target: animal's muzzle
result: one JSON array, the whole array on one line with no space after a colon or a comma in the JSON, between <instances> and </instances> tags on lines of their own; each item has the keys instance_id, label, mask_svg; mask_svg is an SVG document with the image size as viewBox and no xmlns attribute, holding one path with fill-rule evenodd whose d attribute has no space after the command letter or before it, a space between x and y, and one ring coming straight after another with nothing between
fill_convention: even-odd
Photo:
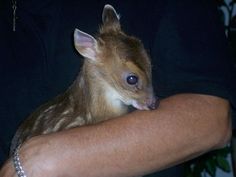
<instances>
[{"instance_id":1,"label":"animal's muzzle","mask_svg":"<svg viewBox=\"0 0 236 177\"><path fill-rule=\"evenodd\" d=\"M159 98L158 97L154 97L154 98L149 100L148 103L149 101L148 105L147 105L150 110L154 110L158 108L159 104Z\"/></svg>"}]
</instances>

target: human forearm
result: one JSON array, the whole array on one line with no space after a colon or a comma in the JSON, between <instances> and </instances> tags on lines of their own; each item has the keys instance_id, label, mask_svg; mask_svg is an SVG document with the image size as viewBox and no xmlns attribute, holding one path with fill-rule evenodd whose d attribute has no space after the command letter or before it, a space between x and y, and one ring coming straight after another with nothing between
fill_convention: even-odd
<instances>
[{"instance_id":1,"label":"human forearm","mask_svg":"<svg viewBox=\"0 0 236 177\"><path fill-rule=\"evenodd\" d=\"M72 152L75 161L79 158L78 166L81 166L81 171L88 168L91 173L95 172L90 176L100 176L104 173L108 176L134 176L134 175L161 169L188 159L205 152L223 145L227 141L229 124L228 119L228 104L224 101L218 98L198 95L179 95L162 101L160 107L157 111L147 112L136 112L119 119L103 123L94 127L89 131L86 129L80 131L88 136L81 140L85 142L85 146L90 148L83 148L80 138L74 148L78 147L78 157L76 157L77 152ZM77 130L74 130L75 135L66 140L75 142ZM71 137L72 132L68 133L67 137ZM82 176L88 176L86 171ZM77 165L74 170L78 170Z\"/></svg>"},{"instance_id":2,"label":"human forearm","mask_svg":"<svg viewBox=\"0 0 236 177\"><path fill-rule=\"evenodd\" d=\"M81 176L92 177L133 176L148 173L155 170L159 170L181 162L185 160L201 154L208 150L216 148L223 145L229 137L229 117L228 112L229 106L227 101L219 98L208 96L189 94L183 94L168 98L162 101L157 111L137 111L120 118L111 120L97 125L74 129L37 138L31 140L24 145L21 150L22 161L26 172L31 176L36 177L41 172L46 176L45 170L50 176ZM32 170L32 162L39 165L42 170L36 167ZM34 156L34 161L27 161ZM54 175L55 173L61 175Z\"/></svg>"}]
</instances>

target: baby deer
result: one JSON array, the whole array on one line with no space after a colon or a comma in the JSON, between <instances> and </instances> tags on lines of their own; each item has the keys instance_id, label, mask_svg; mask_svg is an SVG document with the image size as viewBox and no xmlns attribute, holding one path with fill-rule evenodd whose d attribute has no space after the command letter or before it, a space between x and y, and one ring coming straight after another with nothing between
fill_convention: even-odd
<instances>
[{"instance_id":1,"label":"baby deer","mask_svg":"<svg viewBox=\"0 0 236 177\"><path fill-rule=\"evenodd\" d=\"M153 92L151 74L151 65L150 60L140 40L125 34L121 29L119 20L119 16L111 5L105 5L102 16L103 25L101 27L98 34L95 38L88 34L77 29L74 32L74 42L76 50L84 57L84 63L78 76L72 85L63 93L52 100L41 106L26 119L17 131L12 141L11 152L20 144L31 137L42 134L46 134L72 128L79 126L96 123L128 113L128 108L131 104L135 108L141 110L152 110L157 108L157 102Z\"/></svg>"}]
</instances>

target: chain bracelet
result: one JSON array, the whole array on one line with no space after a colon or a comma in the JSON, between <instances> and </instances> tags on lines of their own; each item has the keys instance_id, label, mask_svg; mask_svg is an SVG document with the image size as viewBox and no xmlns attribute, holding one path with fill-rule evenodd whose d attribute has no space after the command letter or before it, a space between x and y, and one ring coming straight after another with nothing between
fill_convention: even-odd
<instances>
[{"instance_id":1,"label":"chain bracelet","mask_svg":"<svg viewBox=\"0 0 236 177\"><path fill-rule=\"evenodd\" d=\"M21 145L20 145L14 150L13 157L13 162L16 173L18 177L27 177L20 162L19 151Z\"/></svg>"}]
</instances>

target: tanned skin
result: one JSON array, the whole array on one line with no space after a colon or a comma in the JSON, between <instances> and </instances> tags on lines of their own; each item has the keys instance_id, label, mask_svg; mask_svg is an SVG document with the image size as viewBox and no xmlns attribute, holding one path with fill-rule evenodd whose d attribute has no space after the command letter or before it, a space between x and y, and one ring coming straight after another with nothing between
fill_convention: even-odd
<instances>
[{"instance_id":1,"label":"tanned skin","mask_svg":"<svg viewBox=\"0 0 236 177\"><path fill-rule=\"evenodd\" d=\"M93 177L129 177L147 174L156 171L175 165L195 157L211 150L222 147L227 143L231 135L230 108L228 101L219 97L199 94L178 94L162 100L158 109L153 111L136 111L121 117L103 122L98 124L64 131L48 135L39 136L26 141L20 150L20 154L21 162L27 175L31 177L76 177L80 176ZM0 172L0 177L16 177L12 162L8 160Z\"/></svg>"}]
</instances>

